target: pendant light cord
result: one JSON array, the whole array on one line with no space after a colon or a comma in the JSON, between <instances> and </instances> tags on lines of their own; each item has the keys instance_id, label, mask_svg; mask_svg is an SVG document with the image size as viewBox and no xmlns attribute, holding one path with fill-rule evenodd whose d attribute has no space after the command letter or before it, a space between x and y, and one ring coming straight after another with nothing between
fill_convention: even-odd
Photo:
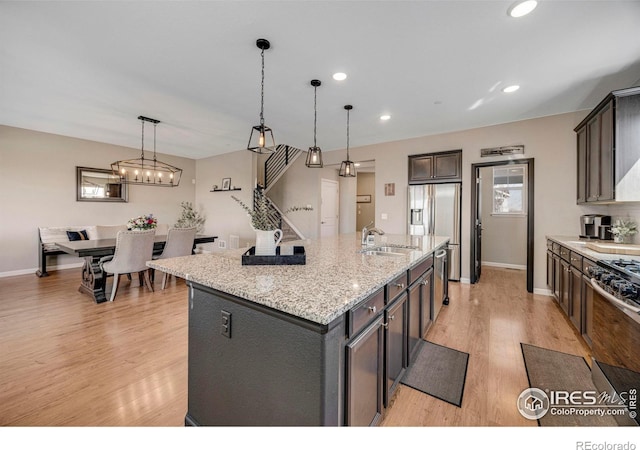
<instances>
[{"instance_id":1,"label":"pendant light cord","mask_svg":"<svg viewBox=\"0 0 640 450\"><path fill-rule=\"evenodd\" d=\"M347 109L347 160L351 160L349 158L349 127L350 129L349 122L349 117L350 111L351 110Z\"/></svg>"},{"instance_id":2,"label":"pendant light cord","mask_svg":"<svg viewBox=\"0 0 640 450\"><path fill-rule=\"evenodd\" d=\"M264 127L264 113L263 115L264 109L264 48L262 48L261 53L261 58L262 62L261 67L262 68L261 73L261 102L260 121L260 125Z\"/></svg>"},{"instance_id":3,"label":"pendant light cord","mask_svg":"<svg viewBox=\"0 0 640 450\"><path fill-rule=\"evenodd\" d=\"M142 134L142 140L141 155L141 159L144 160L144 120L141 120L142 131L141 136Z\"/></svg>"},{"instance_id":4,"label":"pendant light cord","mask_svg":"<svg viewBox=\"0 0 640 450\"><path fill-rule=\"evenodd\" d=\"M314 148L318 147L317 146L316 139L316 134L317 114L317 88L318 87L314 86Z\"/></svg>"}]
</instances>

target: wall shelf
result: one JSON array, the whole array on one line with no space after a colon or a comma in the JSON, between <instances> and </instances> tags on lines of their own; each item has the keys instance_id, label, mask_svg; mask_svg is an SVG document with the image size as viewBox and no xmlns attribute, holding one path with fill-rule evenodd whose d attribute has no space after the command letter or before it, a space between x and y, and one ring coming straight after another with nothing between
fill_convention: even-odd
<instances>
[{"instance_id":1,"label":"wall shelf","mask_svg":"<svg viewBox=\"0 0 640 450\"><path fill-rule=\"evenodd\" d=\"M231 189L213 189L208 192L226 192L235 191L239 191L242 189L240 188L235 188Z\"/></svg>"}]
</instances>

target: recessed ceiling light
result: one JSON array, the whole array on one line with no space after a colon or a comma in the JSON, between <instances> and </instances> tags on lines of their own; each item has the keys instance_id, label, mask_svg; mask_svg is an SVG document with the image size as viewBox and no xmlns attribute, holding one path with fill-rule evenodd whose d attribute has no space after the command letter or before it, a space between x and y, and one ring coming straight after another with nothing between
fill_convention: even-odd
<instances>
[{"instance_id":1,"label":"recessed ceiling light","mask_svg":"<svg viewBox=\"0 0 640 450\"><path fill-rule=\"evenodd\" d=\"M333 79L337 81L342 81L346 79L347 77L346 73L340 72L338 72L333 74Z\"/></svg>"},{"instance_id":2,"label":"recessed ceiling light","mask_svg":"<svg viewBox=\"0 0 640 450\"><path fill-rule=\"evenodd\" d=\"M513 4L508 10L508 15L512 17L517 18L527 15L535 9L537 5L537 1L533 0L528 0L524 1L519 1Z\"/></svg>"},{"instance_id":3,"label":"recessed ceiling light","mask_svg":"<svg viewBox=\"0 0 640 450\"><path fill-rule=\"evenodd\" d=\"M380 120L385 121L389 120L391 117L390 115L386 114L380 116Z\"/></svg>"},{"instance_id":4,"label":"recessed ceiling light","mask_svg":"<svg viewBox=\"0 0 640 450\"><path fill-rule=\"evenodd\" d=\"M521 87L518 85L512 85L504 88L501 90L505 93L511 93L516 91Z\"/></svg>"}]
</instances>

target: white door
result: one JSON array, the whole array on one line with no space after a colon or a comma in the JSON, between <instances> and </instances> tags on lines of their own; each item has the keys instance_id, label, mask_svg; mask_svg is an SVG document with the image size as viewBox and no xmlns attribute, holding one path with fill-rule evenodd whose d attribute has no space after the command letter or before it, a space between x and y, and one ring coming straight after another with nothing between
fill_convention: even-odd
<instances>
[{"instance_id":1,"label":"white door","mask_svg":"<svg viewBox=\"0 0 640 450\"><path fill-rule=\"evenodd\" d=\"M336 235L338 230L339 206L339 186L337 181L322 179L321 182L321 237L332 236Z\"/></svg>"}]
</instances>

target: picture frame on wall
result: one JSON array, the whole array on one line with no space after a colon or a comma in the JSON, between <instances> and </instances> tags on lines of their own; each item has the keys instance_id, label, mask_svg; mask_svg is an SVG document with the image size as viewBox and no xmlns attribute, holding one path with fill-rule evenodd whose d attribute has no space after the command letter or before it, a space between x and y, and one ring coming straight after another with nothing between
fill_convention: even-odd
<instances>
[{"instance_id":1,"label":"picture frame on wall","mask_svg":"<svg viewBox=\"0 0 640 450\"><path fill-rule=\"evenodd\" d=\"M231 178L223 178L222 181L222 185L221 189L224 190L230 190L231 182Z\"/></svg>"}]
</instances>

